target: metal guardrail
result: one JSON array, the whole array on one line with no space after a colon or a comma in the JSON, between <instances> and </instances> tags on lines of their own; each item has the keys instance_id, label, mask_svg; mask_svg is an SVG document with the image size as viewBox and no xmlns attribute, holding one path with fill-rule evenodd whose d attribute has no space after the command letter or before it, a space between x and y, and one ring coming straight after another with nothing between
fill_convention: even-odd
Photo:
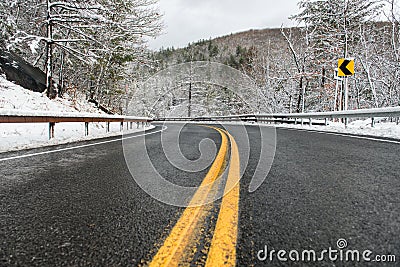
<instances>
[{"instance_id":1,"label":"metal guardrail","mask_svg":"<svg viewBox=\"0 0 400 267\"><path fill-rule=\"evenodd\" d=\"M110 122L117 122L121 123L121 130L123 129L123 125L126 121L128 130L130 125L131 130L133 127L133 123L138 123L147 124L152 122L152 118L136 117L127 116L111 115L107 115L87 113L61 113L54 115L54 113L50 112L23 111L13 110L0 110L0 123L49 123L49 139L54 138L54 130L56 123L74 122L81 123L85 123L85 136L89 135L89 123L99 122L103 122L107 123L106 131L109 132L110 130Z\"/></svg>"},{"instance_id":2,"label":"metal guardrail","mask_svg":"<svg viewBox=\"0 0 400 267\"><path fill-rule=\"evenodd\" d=\"M89 123L98 122L107 122L106 132L110 132L110 122L117 122L121 123L121 131L123 128L123 123L127 122L127 128L133 128L132 124L137 123L148 124L152 122L173 121L198 121L202 122L213 121L226 121L233 122L237 121L252 122L279 123L304 123L304 119L308 119L311 126L314 120L326 120L323 124L327 125L329 120L340 119L344 119L346 126L349 118L372 118L372 128L376 118L396 118L397 125L399 124L400 112L400 107L393 107L389 108L370 109L330 112L298 113L284 114L250 114L227 116L220 116L200 117L190 118L186 117L178 118L157 118L153 119L149 118L113 115L107 115L87 113L60 113L55 115L51 112L24 111L0 109L0 123L49 123L49 139L54 138L54 130L56 123L73 122L81 122L85 123L85 135L89 135ZM322 124L319 122L313 124Z\"/></svg>"},{"instance_id":3,"label":"metal guardrail","mask_svg":"<svg viewBox=\"0 0 400 267\"><path fill-rule=\"evenodd\" d=\"M326 120L323 124L327 125L329 120L340 119L344 119L346 126L349 118L372 118L372 126L374 126L375 118L396 118L397 125L399 123L400 111L400 107L392 107L390 108L369 109L351 110L347 111L325 112L302 113L280 114L251 114L228 116L213 116L207 117L185 118L157 118L152 121L228 121L232 122L236 121L253 122L285 123L304 123L304 119L308 119L311 126L314 120Z\"/></svg>"}]
</instances>

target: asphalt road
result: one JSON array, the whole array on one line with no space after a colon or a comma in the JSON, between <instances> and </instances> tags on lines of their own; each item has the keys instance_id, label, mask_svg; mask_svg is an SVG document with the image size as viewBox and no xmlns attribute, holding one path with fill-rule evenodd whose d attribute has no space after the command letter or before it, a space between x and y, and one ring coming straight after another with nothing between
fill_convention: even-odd
<instances>
[{"instance_id":1,"label":"asphalt road","mask_svg":"<svg viewBox=\"0 0 400 267\"><path fill-rule=\"evenodd\" d=\"M399 266L400 255L400 145L363 139L286 129L277 129L277 140L275 158L267 179L255 193L248 193L248 187L260 158L261 143L269 140L261 140L260 131L270 132L272 128L248 126L247 130L250 142L250 157L240 184L239 214L236 250L236 262L238 266ZM152 198L138 186L132 177L126 164L121 141L109 139L88 142L63 146L0 154L0 266L142 266L150 263L184 213L185 209L164 204ZM337 249L337 239L345 239L352 250L371 250L372 255L395 255L397 263L377 263L330 261L326 256L322 262L281 262L275 254L280 250L314 250L318 252L330 248ZM176 125L170 124L164 133L165 137L162 143L160 133L153 133L145 137L147 151L153 165L159 173L170 181L183 186L196 186L201 184L209 169L193 172L184 171L173 165L163 152L163 146L173 145ZM216 130L189 124L182 131L179 137L180 150L187 159L196 160L204 153L214 155L221 146L221 136ZM186 265L205 265L221 205L220 200L208 205L196 235L198 239ZM141 151L135 151L142 139L133 137L129 141L129 153L142 159ZM201 151L198 144L205 139L213 140L217 148ZM265 247L276 251L272 261L268 259L260 260L257 255L263 256ZM146 175L146 171L138 168L133 171L138 175ZM243 153L239 141L239 155ZM229 131L235 138L235 129ZM45 152L62 149L53 153ZM158 126L153 132L162 129ZM70 148L84 145L75 149Z\"/></svg>"}]
</instances>

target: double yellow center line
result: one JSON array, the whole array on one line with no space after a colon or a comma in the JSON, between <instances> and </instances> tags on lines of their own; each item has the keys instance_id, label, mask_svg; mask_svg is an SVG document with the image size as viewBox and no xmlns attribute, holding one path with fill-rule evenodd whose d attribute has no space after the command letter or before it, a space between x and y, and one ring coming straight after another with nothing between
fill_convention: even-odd
<instances>
[{"instance_id":1,"label":"double yellow center line","mask_svg":"<svg viewBox=\"0 0 400 267\"><path fill-rule=\"evenodd\" d=\"M196 228L201 227L200 222L207 212L206 204L214 197L216 193L215 186L218 186L221 181L220 177L223 171L228 154L228 136L231 146L231 152L229 169L221 205L211 244L209 249L205 266L236 266L236 249L238 228L239 210L239 195L240 163L238 147L234 138L227 132L215 127L210 127L219 132L222 138L221 146L217 155L211 167L202 183L190 202L189 206L183 213L162 246L149 264L150 267L159 266L179 266L186 256L185 251L187 250L191 240L195 239Z\"/></svg>"}]
</instances>

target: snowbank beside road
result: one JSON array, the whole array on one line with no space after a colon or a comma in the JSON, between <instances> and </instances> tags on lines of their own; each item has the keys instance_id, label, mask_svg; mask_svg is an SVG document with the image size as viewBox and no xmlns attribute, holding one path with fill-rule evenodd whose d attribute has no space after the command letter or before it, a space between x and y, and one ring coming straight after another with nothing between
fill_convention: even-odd
<instances>
[{"instance_id":1,"label":"snowbank beside road","mask_svg":"<svg viewBox=\"0 0 400 267\"><path fill-rule=\"evenodd\" d=\"M306 124L302 125L298 124L299 125L277 125L277 127L293 128L306 129L320 131L333 132L351 134L357 135L372 136L397 139L400 140L400 125L398 125L394 122L382 121L376 120L374 128L371 126L372 122L370 118L366 120L357 120L349 123L347 129L343 123L335 122L330 122L328 126L320 126L316 125L310 126Z\"/></svg>"},{"instance_id":2,"label":"snowbank beside road","mask_svg":"<svg viewBox=\"0 0 400 267\"><path fill-rule=\"evenodd\" d=\"M55 138L49 141L49 125L46 123L23 123L19 124L9 123L3 123L0 127L0 135L1 139L0 148L0 153L3 152L65 143L105 137L121 135L120 123L115 122L110 124L110 132L106 134L106 123L89 123L89 136L84 137L85 129L84 123L60 123L55 125ZM39 114L47 113L58 114L79 114L96 113L100 115L107 115L100 111L92 104L88 103L81 98L74 102L67 96L61 99L51 100L41 94L27 90L11 82L0 76L0 111L7 111L7 114L15 110L15 114L30 111ZM146 130L135 126L133 130L127 131L125 129L124 133L128 133Z\"/></svg>"},{"instance_id":3,"label":"snowbank beside road","mask_svg":"<svg viewBox=\"0 0 400 267\"><path fill-rule=\"evenodd\" d=\"M343 123L335 122L330 122L329 126L324 126L325 121L319 120L313 120L313 123L320 123L321 125L314 125L310 126L308 119L303 119L304 124L302 126L300 123L296 125L294 124L272 124L245 122L230 122L228 121L220 122L217 120L209 122L210 121L204 122L189 122L191 123L198 124L203 125L201 124L232 125L244 125L251 126L258 125L262 127L290 128L319 131L326 132L331 132L349 134L363 136L368 136L388 138L393 139L400 140L400 125L398 125L394 122L389 122L382 120L375 119L375 126L371 128L372 119L362 120L357 120L349 123L347 129ZM188 122L168 122L170 123L183 124Z\"/></svg>"},{"instance_id":4,"label":"snowbank beside road","mask_svg":"<svg viewBox=\"0 0 400 267\"><path fill-rule=\"evenodd\" d=\"M153 126L142 128L144 127L137 128L135 125L134 129L127 131L121 131L119 123L110 123L110 132L106 134L106 123L90 123L89 128L89 136L84 136L85 130L84 123L60 123L55 126L55 138L50 140L49 139L49 125L46 123L22 124L1 124L0 136L1 138L0 149L0 153L4 152L41 147L46 146L63 144L73 142L89 140L106 137L119 136L123 134L139 132L153 128Z\"/></svg>"}]
</instances>

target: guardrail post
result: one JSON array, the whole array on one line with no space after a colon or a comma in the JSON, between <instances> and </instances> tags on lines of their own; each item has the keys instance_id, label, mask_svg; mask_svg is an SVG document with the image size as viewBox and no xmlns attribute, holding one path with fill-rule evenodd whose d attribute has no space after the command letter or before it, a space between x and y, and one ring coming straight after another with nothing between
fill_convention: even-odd
<instances>
[{"instance_id":1,"label":"guardrail post","mask_svg":"<svg viewBox=\"0 0 400 267\"><path fill-rule=\"evenodd\" d=\"M345 118L344 120L345 128L349 127L348 126L348 118Z\"/></svg>"},{"instance_id":2,"label":"guardrail post","mask_svg":"<svg viewBox=\"0 0 400 267\"><path fill-rule=\"evenodd\" d=\"M120 125L120 130L122 133L123 129L123 122L121 122Z\"/></svg>"},{"instance_id":3,"label":"guardrail post","mask_svg":"<svg viewBox=\"0 0 400 267\"><path fill-rule=\"evenodd\" d=\"M295 123L293 124L297 125L297 118L295 118Z\"/></svg>"},{"instance_id":4,"label":"guardrail post","mask_svg":"<svg viewBox=\"0 0 400 267\"><path fill-rule=\"evenodd\" d=\"M311 128L312 125L312 118L309 118L309 124Z\"/></svg>"},{"instance_id":5,"label":"guardrail post","mask_svg":"<svg viewBox=\"0 0 400 267\"><path fill-rule=\"evenodd\" d=\"M49 140L53 139L55 135L54 136L55 122L50 122L49 125Z\"/></svg>"},{"instance_id":6,"label":"guardrail post","mask_svg":"<svg viewBox=\"0 0 400 267\"><path fill-rule=\"evenodd\" d=\"M328 120L329 119L325 118L325 126L328 126Z\"/></svg>"},{"instance_id":7,"label":"guardrail post","mask_svg":"<svg viewBox=\"0 0 400 267\"><path fill-rule=\"evenodd\" d=\"M398 126L400 122L400 118L398 116L396 119L396 123Z\"/></svg>"},{"instance_id":8,"label":"guardrail post","mask_svg":"<svg viewBox=\"0 0 400 267\"><path fill-rule=\"evenodd\" d=\"M371 118L372 123L371 121L371 127L375 127L375 118Z\"/></svg>"},{"instance_id":9,"label":"guardrail post","mask_svg":"<svg viewBox=\"0 0 400 267\"><path fill-rule=\"evenodd\" d=\"M88 136L89 134L89 122L85 122L85 136Z\"/></svg>"},{"instance_id":10,"label":"guardrail post","mask_svg":"<svg viewBox=\"0 0 400 267\"><path fill-rule=\"evenodd\" d=\"M130 122L130 128L132 131L133 127L133 122Z\"/></svg>"},{"instance_id":11,"label":"guardrail post","mask_svg":"<svg viewBox=\"0 0 400 267\"><path fill-rule=\"evenodd\" d=\"M110 131L110 122L107 122L106 125L106 132L109 133Z\"/></svg>"}]
</instances>

